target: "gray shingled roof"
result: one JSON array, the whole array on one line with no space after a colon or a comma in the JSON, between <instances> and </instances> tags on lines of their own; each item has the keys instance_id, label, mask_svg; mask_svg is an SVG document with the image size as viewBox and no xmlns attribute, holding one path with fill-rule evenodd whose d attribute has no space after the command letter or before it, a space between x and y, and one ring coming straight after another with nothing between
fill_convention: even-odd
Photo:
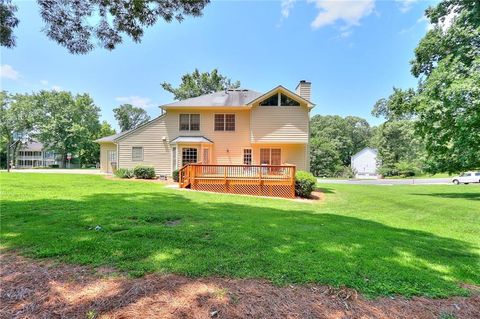
<instances>
[{"instance_id":1,"label":"gray shingled roof","mask_svg":"<svg viewBox=\"0 0 480 319\"><path fill-rule=\"evenodd\" d=\"M112 135L100 138L100 139L95 140L95 142L114 142L115 139L120 137L129 132L131 131L129 130L130 131L126 131Z\"/></svg>"},{"instance_id":2,"label":"gray shingled roof","mask_svg":"<svg viewBox=\"0 0 480 319\"><path fill-rule=\"evenodd\" d=\"M252 90L244 89L230 89L225 91L221 91L196 97L168 104L163 105L162 107L196 107L225 106L235 107L248 105L247 104L251 101L257 98L263 94Z\"/></svg>"},{"instance_id":3,"label":"gray shingled roof","mask_svg":"<svg viewBox=\"0 0 480 319\"><path fill-rule=\"evenodd\" d=\"M44 145L40 142L33 140L31 141L29 141L21 146L21 150L32 151L42 151L44 147Z\"/></svg>"}]
</instances>

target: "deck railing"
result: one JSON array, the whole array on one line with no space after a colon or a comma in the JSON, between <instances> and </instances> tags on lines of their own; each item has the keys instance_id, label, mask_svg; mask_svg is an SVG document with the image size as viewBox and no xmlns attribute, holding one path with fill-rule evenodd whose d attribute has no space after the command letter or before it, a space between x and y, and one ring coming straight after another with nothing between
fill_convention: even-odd
<instances>
[{"instance_id":1,"label":"deck railing","mask_svg":"<svg viewBox=\"0 0 480 319\"><path fill-rule=\"evenodd\" d=\"M186 165L179 170L179 184L181 188L189 187L193 189L219 192L282 197L288 197L290 198L295 196L295 177L296 165L220 165L196 163Z\"/></svg>"}]
</instances>

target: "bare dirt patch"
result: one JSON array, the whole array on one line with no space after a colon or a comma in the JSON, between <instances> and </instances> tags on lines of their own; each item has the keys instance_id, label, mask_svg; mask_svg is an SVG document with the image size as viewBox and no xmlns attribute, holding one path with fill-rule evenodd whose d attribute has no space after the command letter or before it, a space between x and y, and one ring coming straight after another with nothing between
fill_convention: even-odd
<instances>
[{"instance_id":1,"label":"bare dirt patch","mask_svg":"<svg viewBox=\"0 0 480 319\"><path fill-rule=\"evenodd\" d=\"M111 269L103 268L95 270L87 267L59 264L49 261L40 261L24 258L14 253L2 253L1 258L0 318L194 318L439 318L448 314L452 315L456 318L480 318L480 292L474 290L469 298L457 297L446 299L430 299L422 297L407 299L401 297L367 300L351 289L340 289L317 285L276 287L264 280L244 280L217 278L194 279L173 275L149 275L142 278L132 279L119 275Z\"/></svg>"}]
</instances>

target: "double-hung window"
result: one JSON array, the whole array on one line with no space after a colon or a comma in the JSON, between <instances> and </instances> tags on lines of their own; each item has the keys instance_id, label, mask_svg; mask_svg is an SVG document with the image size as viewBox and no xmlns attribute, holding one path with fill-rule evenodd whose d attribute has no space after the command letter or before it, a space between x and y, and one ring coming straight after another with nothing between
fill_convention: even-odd
<instances>
[{"instance_id":1,"label":"double-hung window","mask_svg":"<svg viewBox=\"0 0 480 319\"><path fill-rule=\"evenodd\" d=\"M199 131L200 129L200 114L180 114L179 117L179 130L182 131Z\"/></svg>"},{"instance_id":2,"label":"double-hung window","mask_svg":"<svg viewBox=\"0 0 480 319\"><path fill-rule=\"evenodd\" d=\"M252 165L252 149L244 149L243 154L243 164L246 165Z\"/></svg>"},{"instance_id":3,"label":"double-hung window","mask_svg":"<svg viewBox=\"0 0 480 319\"><path fill-rule=\"evenodd\" d=\"M215 114L214 121L214 127L215 131L235 131L236 125L236 121L235 114Z\"/></svg>"},{"instance_id":4,"label":"double-hung window","mask_svg":"<svg viewBox=\"0 0 480 319\"><path fill-rule=\"evenodd\" d=\"M132 161L143 161L143 147L132 147ZM116 153L115 156L116 158Z\"/></svg>"}]
</instances>

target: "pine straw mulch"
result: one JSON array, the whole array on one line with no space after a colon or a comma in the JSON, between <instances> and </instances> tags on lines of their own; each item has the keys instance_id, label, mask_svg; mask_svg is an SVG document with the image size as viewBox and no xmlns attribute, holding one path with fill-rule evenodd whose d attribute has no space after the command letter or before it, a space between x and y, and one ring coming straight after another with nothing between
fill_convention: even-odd
<instances>
[{"instance_id":1,"label":"pine straw mulch","mask_svg":"<svg viewBox=\"0 0 480 319\"><path fill-rule=\"evenodd\" d=\"M421 297L410 299L400 297L366 300L351 289L336 289L318 285L300 286L276 287L263 280L247 280L216 278L193 279L174 275L149 275L142 278L132 279L115 273L113 269L101 268L95 270L89 267L60 264L50 261L40 261L24 258L12 252L2 252L1 257L1 266L0 277L1 282L0 317L5 318L263 318L441 318L450 314L458 318L480 318L480 292L476 291L468 298L457 297L446 299L430 299Z\"/></svg>"}]
</instances>

